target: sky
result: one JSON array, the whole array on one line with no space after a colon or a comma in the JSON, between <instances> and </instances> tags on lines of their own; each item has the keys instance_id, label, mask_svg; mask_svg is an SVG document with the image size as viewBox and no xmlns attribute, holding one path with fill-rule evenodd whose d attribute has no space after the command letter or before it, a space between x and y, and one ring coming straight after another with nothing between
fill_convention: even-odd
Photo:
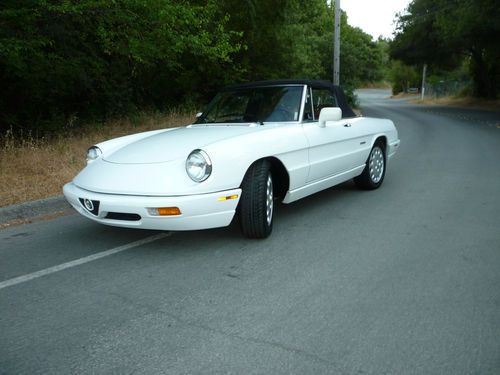
<instances>
[{"instance_id":1,"label":"sky","mask_svg":"<svg viewBox=\"0 0 500 375\"><path fill-rule=\"evenodd\" d=\"M362 30L371 35L376 39L380 36L392 38L392 34L395 28L394 20L396 13L403 11L412 0L340 0L341 4L340 8L347 13L348 19L348 23L352 26L361 28Z\"/></svg>"}]
</instances>

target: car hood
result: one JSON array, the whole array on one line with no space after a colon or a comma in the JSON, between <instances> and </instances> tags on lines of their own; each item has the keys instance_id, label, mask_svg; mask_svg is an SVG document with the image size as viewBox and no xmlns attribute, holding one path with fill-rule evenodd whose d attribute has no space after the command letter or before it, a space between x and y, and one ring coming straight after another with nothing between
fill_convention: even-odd
<instances>
[{"instance_id":1,"label":"car hood","mask_svg":"<svg viewBox=\"0 0 500 375\"><path fill-rule=\"evenodd\" d=\"M121 164L141 164L162 163L182 158L184 159L194 150L219 141L256 131L258 128L250 124L243 125L239 124L237 125L194 125L186 127L173 129L169 131L154 134L148 137L137 140L127 144L110 153L109 155L104 155L103 160L107 162Z\"/></svg>"},{"instance_id":2,"label":"car hood","mask_svg":"<svg viewBox=\"0 0 500 375\"><path fill-rule=\"evenodd\" d=\"M255 160L262 157L286 152L291 149L305 149L308 143L302 136L302 128L294 124L282 133L280 124L255 125L251 124L230 125L197 125L145 134L138 134L136 139L127 138L110 140L97 145L102 148L103 156L89 163L73 180L74 184L82 189L99 193L144 196L179 196L209 193L231 189L238 187L248 166ZM186 159L191 152L199 148L205 150L211 159L213 167L211 176L202 183L194 182L186 172ZM287 141L280 142L284 133L296 134ZM298 158L304 163L304 156Z\"/></svg>"}]
</instances>

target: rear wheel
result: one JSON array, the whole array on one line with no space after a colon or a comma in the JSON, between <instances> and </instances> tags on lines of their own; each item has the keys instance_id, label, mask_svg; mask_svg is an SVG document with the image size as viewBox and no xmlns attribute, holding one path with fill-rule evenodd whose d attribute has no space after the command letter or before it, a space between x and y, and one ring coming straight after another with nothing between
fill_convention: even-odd
<instances>
[{"instance_id":1,"label":"rear wheel","mask_svg":"<svg viewBox=\"0 0 500 375\"><path fill-rule=\"evenodd\" d=\"M385 175L385 166L386 162L385 149L381 143L376 143L373 147L370 153L364 169L361 175L353 179L357 186L361 188L366 190L370 190L377 189L382 183L384 179Z\"/></svg>"},{"instance_id":2,"label":"rear wheel","mask_svg":"<svg viewBox=\"0 0 500 375\"><path fill-rule=\"evenodd\" d=\"M242 190L239 206L239 218L241 230L244 235L249 238L265 238L269 236L272 231L274 208L273 179L271 172L271 164L266 160L261 160L253 164L246 173L241 186Z\"/></svg>"}]
</instances>

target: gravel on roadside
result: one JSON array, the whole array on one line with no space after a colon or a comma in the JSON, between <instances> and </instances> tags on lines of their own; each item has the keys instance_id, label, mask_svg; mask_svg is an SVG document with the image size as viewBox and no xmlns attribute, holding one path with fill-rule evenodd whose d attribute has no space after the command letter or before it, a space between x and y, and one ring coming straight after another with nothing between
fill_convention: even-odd
<instances>
[{"instance_id":1,"label":"gravel on roadside","mask_svg":"<svg viewBox=\"0 0 500 375\"><path fill-rule=\"evenodd\" d=\"M0 207L0 228L9 226L9 223L17 224L31 221L41 217L62 213L69 211L71 207L64 197L65 196L56 196L43 199L2 207Z\"/></svg>"}]
</instances>

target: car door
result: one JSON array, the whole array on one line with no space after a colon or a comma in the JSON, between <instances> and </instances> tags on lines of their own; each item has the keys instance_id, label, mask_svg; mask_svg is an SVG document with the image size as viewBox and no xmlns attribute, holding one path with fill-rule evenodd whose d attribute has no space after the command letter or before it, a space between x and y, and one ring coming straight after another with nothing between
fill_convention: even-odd
<instances>
[{"instance_id":1,"label":"car door","mask_svg":"<svg viewBox=\"0 0 500 375\"><path fill-rule=\"evenodd\" d=\"M319 114L322 108L327 107L337 107L338 105L334 92L327 88L313 88L308 89L305 105L303 125L304 132L309 143L309 157L310 167L308 177L308 183L320 180L346 172L358 166L356 155L359 153L360 149L359 131L354 124L357 121L350 121L350 119L342 119L339 121L328 121L325 127L319 127L318 122Z\"/></svg>"}]
</instances>

